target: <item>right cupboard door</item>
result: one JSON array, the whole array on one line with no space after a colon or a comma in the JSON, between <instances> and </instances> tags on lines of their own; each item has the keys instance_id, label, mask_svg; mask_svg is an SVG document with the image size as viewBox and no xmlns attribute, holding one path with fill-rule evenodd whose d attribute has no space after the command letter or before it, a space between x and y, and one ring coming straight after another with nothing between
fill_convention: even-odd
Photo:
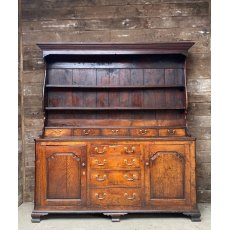
<instances>
[{"instance_id":1,"label":"right cupboard door","mask_svg":"<svg viewBox=\"0 0 230 230\"><path fill-rule=\"evenodd\" d=\"M194 142L180 142L176 141L172 142L168 141L159 141L146 147L145 154L145 190L146 204L153 207L158 208L178 209L178 207L183 207L190 206L194 203L195 204L195 147Z\"/></svg>"}]
</instances>

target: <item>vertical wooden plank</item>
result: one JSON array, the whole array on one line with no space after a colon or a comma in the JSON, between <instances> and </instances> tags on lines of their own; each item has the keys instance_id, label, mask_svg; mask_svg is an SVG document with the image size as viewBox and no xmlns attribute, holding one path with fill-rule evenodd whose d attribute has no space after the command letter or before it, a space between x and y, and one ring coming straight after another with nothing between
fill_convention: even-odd
<instances>
[{"instance_id":1,"label":"vertical wooden plank","mask_svg":"<svg viewBox=\"0 0 230 230\"><path fill-rule=\"evenodd\" d=\"M143 69L131 69L130 72L131 78L130 80L131 86L143 86L144 82L143 75ZM134 107L143 107L143 91L139 89L135 90L130 91L131 101L131 105ZM138 119L142 119L143 117L143 112L137 111L135 111L134 115L133 113L133 118Z\"/></svg>"},{"instance_id":2,"label":"vertical wooden plank","mask_svg":"<svg viewBox=\"0 0 230 230\"><path fill-rule=\"evenodd\" d=\"M109 85L112 86L119 86L120 80L120 74L119 76L120 69L110 69L110 78Z\"/></svg>"},{"instance_id":3,"label":"vertical wooden plank","mask_svg":"<svg viewBox=\"0 0 230 230\"><path fill-rule=\"evenodd\" d=\"M56 85L59 84L59 78L57 77L59 70L60 69L48 69L47 72L47 84L52 84ZM56 74L57 72L57 76Z\"/></svg>"},{"instance_id":4,"label":"vertical wooden plank","mask_svg":"<svg viewBox=\"0 0 230 230\"><path fill-rule=\"evenodd\" d=\"M164 85L164 70L160 69L144 69L144 80L143 78L144 84L145 86L154 85ZM144 107L151 107L155 108L160 106L163 100L164 94L162 91L155 89L151 90L145 90L144 93ZM147 119L156 119L156 111L146 111L144 117Z\"/></svg>"},{"instance_id":5,"label":"vertical wooden plank","mask_svg":"<svg viewBox=\"0 0 230 230\"><path fill-rule=\"evenodd\" d=\"M76 89L73 89L72 96L72 106L75 107L83 107L84 103L83 98L83 92ZM80 85L84 84L84 80L80 74L80 69L73 69L73 85ZM79 111L75 112L73 112L73 117L75 118L79 118L79 119L83 118L83 116L81 112Z\"/></svg>"},{"instance_id":6,"label":"vertical wooden plank","mask_svg":"<svg viewBox=\"0 0 230 230\"><path fill-rule=\"evenodd\" d=\"M109 85L110 73L108 69L97 69L97 75L96 73L97 82L97 86L107 86ZM109 101L108 96L108 92L103 91L101 92L97 92L97 97L96 106L99 107L105 107L109 106L108 101ZM103 112L98 111L97 114L97 118L101 119L106 118L108 118L108 114L107 110L106 112L101 111Z\"/></svg>"},{"instance_id":7,"label":"vertical wooden plank","mask_svg":"<svg viewBox=\"0 0 230 230\"><path fill-rule=\"evenodd\" d=\"M78 107L77 106L81 107L83 106L83 102L82 97L83 99L83 93L79 91L75 90L73 90L72 97L72 103L74 107ZM73 69L73 85L80 85L84 83L84 79L82 79L82 75L81 77L79 69Z\"/></svg>"},{"instance_id":8,"label":"vertical wooden plank","mask_svg":"<svg viewBox=\"0 0 230 230\"><path fill-rule=\"evenodd\" d=\"M120 102L120 94L119 90L109 90L108 94L109 96L109 106L112 107L118 107ZM119 74L119 69L110 69L110 80L109 85L112 86L119 86L120 79ZM110 110L110 115L111 119L118 119L120 116L120 111L115 111L117 112L111 111Z\"/></svg>"},{"instance_id":9,"label":"vertical wooden plank","mask_svg":"<svg viewBox=\"0 0 230 230\"><path fill-rule=\"evenodd\" d=\"M131 81L130 70L128 69L119 69L119 74L120 86L125 86L130 85ZM121 91L120 94L120 107L127 107L131 106L130 92L125 91ZM120 118L125 119L131 119L133 117L132 112L128 111L121 111L121 113Z\"/></svg>"},{"instance_id":10,"label":"vertical wooden plank","mask_svg":"<svg viewBox=\"0 0 230 230\"><path fill-rule=\"evenodd\" d=\"M182 69L165 69L165 84L167 85L171 85L184 86L185 82L184 75L184 70Z\"/></svg>"},{"instance_id":11,"label":"vertical wooden plank","mask_svg":"<svg viewBox=\"0 0 230 230\"><path fill-rule=\"evenodd\" d=\"M64 69L60 70L60 71L58 75L59 75L59 84L62 85L72 85L73 77L73 70L71 69Z\"/></svg>"},{"instance_id":12,"label":"vertical wooden plank","mask_svg":"<svg viewBox=\"0 0 230 230\"><path fill-rule=\"evenodd\" d=\"M163 86L165 83L164 76L165 72L164 74L164 69L144 69L144 85L148 86L149 85Z\"/></svg>"},{"instance_id":13,"label":"vertical wooden plank","mask_svg":"<svg viewBox=\"0 0 230 230\"><path fill-rule=\"evenodd\" d=\"M79 71L80 78L82 79L81 84L88 86L96 86L96 70L94 69L80 69ZM90 89L88 90L83 92L83 96L84 95L82 99L83 101L83 106L86 107L96 107L96 93L94 90ZM87 117L91 119L96 117L95 113L93 113L89 111L87 111Z\"/></svg>"},{"instance_id":14,"label":"vertical wooden plank","mask_svg":"<svg viewBox=\"0 0 230 230\"><path fill-rule=\"evenodd\" d=\"M165 85L174 85L175 83L174 69L165 69Z\"/></svg>"},{"instance_id":15,"label":"vertical wooden plank","mask_svg":"<svg viewBox=\"0 0 230 230\"><path fill-rule=\"evenodd\" d=\"M177 108L181 108L185 107L186 104L185 97L186 99L185 94L185 89L183 88L181 89L177 89L175 93L175 105Z\"/></svg>"},{"instance_id":16,"label":"vertical wooden plank","mask_svg":"<svg viewBox=\"0 0 230 230\"><path fill-rule=\"evenodd\" d=\"M130 82L132 86L143 86L144 82L144 75L143 71L145 70L142 69L131 69L130 72L131 77Z\"/></svg>"}]
</instances>

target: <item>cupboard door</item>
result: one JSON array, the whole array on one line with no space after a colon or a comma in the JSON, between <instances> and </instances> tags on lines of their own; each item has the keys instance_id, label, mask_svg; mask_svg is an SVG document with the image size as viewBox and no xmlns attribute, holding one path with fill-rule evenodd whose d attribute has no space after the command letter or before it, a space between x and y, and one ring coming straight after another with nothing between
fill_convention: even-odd
<instances>
[{"instance_id":1,"label":"cupboard door","mask_svg":"<svg viewBox=\"0 0 230 230\"><path fill-rule=\"evenodd\" d=\"M157 142L153 145L150 145L147 150L145 154L145 182L146 200L146 204L152 206L164 206L173 207L191 205L191 192L195 192L191 188L191 184L195 184L194 178L190 175L195 175L195 172L193 168L193 161L196 160L191 158L194 156L194 148L185 142L175 143L166 142L168 143Z\"/></svg>"},{"instance_id":2,"label":"cupboard door","mask_svg":"<svg viewBox=\"0 0 230 230\"><path fill-rule=\"evenodd\" d=\"M84 205L86 201L86 147L79 145L73 145L71 146L41 146L40 151L37 152L37 156L40 161L40 164L37 164L38 170L38 181L40 181L40 198L41 206L47 206L51 205L60 206L67 206Z\"/></svg>"}]
</instances>

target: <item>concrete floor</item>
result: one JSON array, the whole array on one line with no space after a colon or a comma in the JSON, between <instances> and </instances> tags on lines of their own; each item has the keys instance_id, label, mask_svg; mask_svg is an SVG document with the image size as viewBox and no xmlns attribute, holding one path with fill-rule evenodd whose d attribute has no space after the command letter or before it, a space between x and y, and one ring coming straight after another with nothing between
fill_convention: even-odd
<instances>
[{"instance_id":1,"label":"concrete floor","mask_svg":"<svg viewBox=\"0 0 230 230\"><path fill-rule=\"evenodd\" d=\"M201 222L191 222L189 218L182 215L170 215L166 214L162 215L156 214L131 214L121 217L121 222L111 222L110 218L103 215L62 215L50 216L50 218L45 219L38 223L31 223L31 217L30 217L33 207L33 203L23 203L19 208L18 214L19 216L19 226L18 230L109 230L155 230L153 229L160 230L211 230L211 204L199 204L198 206L201 213Z\"/></svg>"}]
</instances>

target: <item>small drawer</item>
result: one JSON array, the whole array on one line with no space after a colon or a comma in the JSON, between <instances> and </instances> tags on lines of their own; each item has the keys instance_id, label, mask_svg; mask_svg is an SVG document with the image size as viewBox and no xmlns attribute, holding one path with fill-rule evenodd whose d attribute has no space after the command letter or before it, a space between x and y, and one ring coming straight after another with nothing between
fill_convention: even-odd
<instances>
[{"instance_id":1,"label":"small drawer","mask_svg":"<svg viewBox=\"0 0 230 230\"><path fill-rule=\"evenodd\" d=\"M90 174L90 186L93 187L103 187L107 186L112 187L116 187L120 186L125 187L140 187L141 183L141 175L140 171L121 171L113 170L115 171L101 170L92 170Z\"/></svg>"},{"instance_id":2,"label":"small drawer","mask_svg":"<svg viewBox=\"0 0 230 230\"><path fill-rule=\"evenodd\" d=\"M100 129L91 129L83 128L81 129L74 129L73 131L73 135L76 136L99 136L100 134Z\"/></svg>"},{"instance_id":3,"label":"small drawer","mask_svg":"<svg viewBox=\"0 0 230 230\"><path fill-rule=\"evenodd\" d=\"M160 129L159 132L159 136L185 136L186 134L186 133L185 129L181 129L175 128L176 129L170 128L166 129Z\"/></svg>"},{"instance_id":4,"label":"small drawer","mask_svg":"<svg viewBox=\"0 0 230 230\"><path fill-rule=\"evenodd\" d=\"M118 157L114 156L108 157L99 156L95 157L90 157L89 162L90 160L90 168L101 169L130 169L139 168L140 166L140 156L130 156Z\"/></svg>"},{"instance_id":5,"label":"small drawer","mask_svg":"<svg viewBox=\"0 0 230 230\"><path fill-rule=\"evenodd\" d=\"M46 136L51 136L55 137L62 136L71 136L72 134L72 130L70 129L55 129L51 128L47 129L46 127L44 134Z\"/></svg>"},{"instance_id":6,"label":"small drawer","mask_svg":"<svg viewBox=\"0 0 230 230\"><path fill-rule=\"evenodd\" d=\"M141 191L140 189L130 188L132 189L126 188L112 188L110 189L90 189L90 201L91 205L106 206L127 206L131 205L136 206L140 206L141 204Z\"/></svg>"},{"instance_id":7,"label":"small drawer","mask_svg":"<svg viewBox=\"0 0 230 230\"><path fill-rule=\"evenodd\" d=\"M107 129L102 129L102 135L105 136L125 136L129 135L129 133L128 129L124 129L116 128L112 129L114 128L105 128Z\"/></svg>"},{"instance_id":8,"label":"small drawer","mask_svg":"<svg viewBox=\"0 0 230 230\"><path fill-rule=\"evenodd\" d=\"M104 145L99 144L97 145L95 144L90 146L90 155L106 155L104 154L113 155L120 155L124 154L129 155L140 155L140 145Z\"/></svg>"},{"instance_id":9,"label":"small drawer","mask_svg":"<svg viewBox=\"0 0 230 230\"><path fill-rule=\"evenodd\" d=\"M146 128L148 129L142 128L141 129L139 128L137 129L130 129L130 132L131 136L158 136L158 130L156 129L150 129Z\"/></svg>"}]
</instances>

